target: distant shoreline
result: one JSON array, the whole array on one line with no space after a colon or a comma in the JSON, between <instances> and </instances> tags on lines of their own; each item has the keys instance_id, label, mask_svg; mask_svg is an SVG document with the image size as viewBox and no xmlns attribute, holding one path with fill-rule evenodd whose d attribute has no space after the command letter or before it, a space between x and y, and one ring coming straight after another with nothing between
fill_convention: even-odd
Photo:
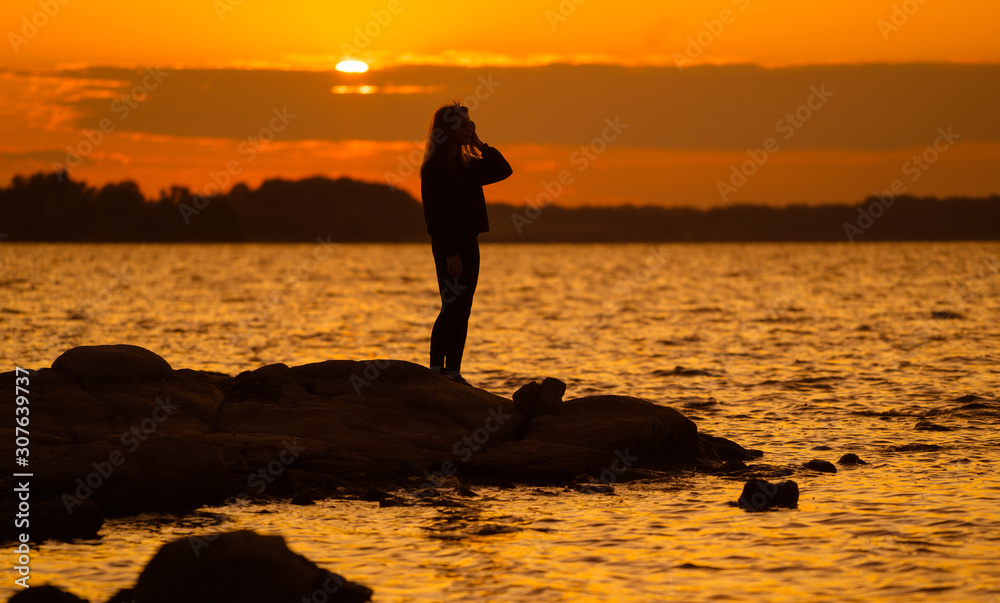
<instances>
[{"instance_id":1,"label":"distant shoreline","mask_svg":"<svg viewBox=\"0 0 1000 603\"><path fill-rule=\"evenodd\" d=\"M239 183L226 193L206 198L183 187L173 187L154 199L146 199L131 180L95 189L61 172L15 177L9 187L0 190L0 214L5 216L0 242L187 243L313 243L321 239L329 243L427 243L422 204L406 192L383 185L342 178L335 180L319 177L296 181L268 180L255 190ZM738 205L708 209L624 206L604 207L517 206L499 203L488 204L490 232L480 236L483 243L670 243L995 241L1000 239L1000 196L973 198L895 197L870 197L857 204L768 206Z\"/></svg>"}]
</instances>

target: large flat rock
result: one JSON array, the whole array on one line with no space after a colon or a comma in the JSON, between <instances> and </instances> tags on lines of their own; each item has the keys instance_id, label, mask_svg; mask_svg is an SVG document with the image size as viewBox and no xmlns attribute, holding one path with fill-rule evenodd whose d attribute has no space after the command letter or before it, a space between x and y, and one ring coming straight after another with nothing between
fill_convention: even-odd
<instances>
[{"instance_id":1,"label":"large flat rock","mask_svg":"<svg viewBox=\"0 0 1000 603\"><path fill-rule=\"evenodd\" d=\"M312 497L331 495L339 487L397 486L430 473L456 474L461 480L502 480L560 485L582 473L622 472L632 468L686 469L715 454L712 442L699 437L696 425L672 408L628 396L594 396L563 402L557 414L525 415L509 399L452 381L419 365L395 360L334 360L300 366L268 365L233 377L189 369L174 370L156 354L136 346L76 347L59 356L52 368L33 371L30 377L31 460L33 496L61 501L69 514L94 502L106 517L158 510L174 511L221 503L231 497L291 496L307 490ZM0 374L0 411L14 417L14 372ZM14 456L13 428L0 430L0 454ZM12 477L0 476L3 487L13 487Z\"/></svg>"}]
</instances>

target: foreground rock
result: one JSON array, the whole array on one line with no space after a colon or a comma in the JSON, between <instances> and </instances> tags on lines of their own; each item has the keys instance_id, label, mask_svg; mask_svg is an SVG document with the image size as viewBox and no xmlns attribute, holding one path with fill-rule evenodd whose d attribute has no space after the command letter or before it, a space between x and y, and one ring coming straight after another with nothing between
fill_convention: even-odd
<instances>
[{"instance_id":1,"label":"foreground rock","mask_svg":"<svg viewBox=\"0 0 1000 603\"><path fill-rule=\"evenodd\" d=\"M251 531L238 531L226 533L196 536L177 540L164 545L147 565L132 588L119 591L108 603L275 603L299 603L303 601L328 601L332 603L363 603L371 600L372 590L319 567L304 557L290 551L281 536L263 536ZM11 603L82 601L73 595L51 586L27 589L10 599Z\"/></svg>"},{"instance_id":2,"label":"foreground rock","mask_svg":"<svg viewBox=\"0 0 1000 603\"><path fill-rule=\"evenodd\" d=\"M500 483L521 482L563 485L579 474L615 476L630 469L675 470L759 455L725 439L698 434L696 425L672 408L625 396L595 396L562 401L562 383L550 378L518 399L531 415L519 410L511 400L452 381L413 363L387 360L364 362L337 360L292 367L277 363L232 376L186 369L174 370L155 353L132 345L77 347L62 354L52 366L30 374L31 486L32 504L43 501L69 515L67 537L94 534L94 518L122 516L151 511L182 511L234 498L285 497L307 502L338 494L338 489L390 488L408 484L407 479L458 476L463 482ZM0 411L14 417L15 373L0 374ZM9 428L0 436L0 453L13 457L14 432ZM1 487L14 488L10 475L0 477ZM9 526L0 536L10 538Z\"/></svg>"},{"instance_id":3,"label":"foreground rock","mask_svg":"<svg viewBox=\"0 0 1000 603\"><path fill-rule=\"evenodd\" d=\"M749 511L761 511L776 508L796 508L799 497L799 491L797 483L790 480L774 484L761 479L752 478L745 483L742 493L738 500L738 505L742 508Z\"/></svg>"}]
</instances>

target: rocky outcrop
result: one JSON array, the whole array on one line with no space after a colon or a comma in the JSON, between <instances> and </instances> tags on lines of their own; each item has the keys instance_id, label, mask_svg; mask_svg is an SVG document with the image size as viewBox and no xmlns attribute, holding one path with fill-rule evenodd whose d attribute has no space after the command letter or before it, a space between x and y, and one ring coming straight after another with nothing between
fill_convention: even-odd
<instances>
[{"instance_id":1,"label":"rocky outcrop","mask_svg":"<svg viewBox=\"0 0 1000 603\"><path fill-rule=\"evenodd\" d=\"M675 469L690 468L696 466L699 440L695 424L673 409L641 399L623 396L591 396L563 402L559 415L541 415L530 421L519 439L504 442L470 458L466 464L469 473L483 477L496 476L532 483L549 483L565 481L583 473L599 473L607 470L622 472L632 468Z\"/></svg>"},{"instance_id":2,"label":"rocky outcrop","mask_svg":"<svg viewBox=\"0 0 1000 603\"><path fill-rule=\"evenodd\" d=\"M700 436L694 423L672 408L625 396L592 396L562 402L565 384L551 378L518 396L524 411L508 399L455 382L415 364L392 360L335 360L292 367L277 363L232 376L186 369L174 370L155 353L135 346L80 346L64 353L48 368L31 372L29 382L31 449L30 461L32 504L45 500L75 519L74 532L93 530L94 518L128 515L148 511L179 511L223 502L230 498L287 497L306 502L337 494L339 488L399 487L412 478L459 476L463 482L496 480L564 485L579 474L617 475L630 469L671 470L694 468L702 455L708 463L754 455L729 440ZM0 374L0 411L13 416L15 373ZM0 453L13 457L13 429L0 439ZM14 487L9 476L0 476L1 487Z\"/></svg>"},{"instance_id":3,"label":"rocky outcrop","mask_svg":"<svg viewBox=\"0 0 1000 603\"><path fill-rule=\"evenodd\" d=\"M829 461L818 459L813 459L803 464L804 467L817 472L826 473L837 473L836 467Z\"/></svg>"},{"instance_id":4,"label":"rocky outcrop","mask_svg":"<svg viewBox=\"0 0 1000 603\"><path fill-rule=\"evenodd\" d=\"M119 591L108 603L212 603L231 601L246 603L298 603L302 601L328 601L332 603L363 603L371 600L373 590L319 567L308 559L289 550L282 536L263 536L250 530L216 534L207 534L180 539L163 545L142 571L134 587ZM28 589L11 598L10 603L70 603L84 600L53 586L47 585Z\"/></svg>"}]
</instances>

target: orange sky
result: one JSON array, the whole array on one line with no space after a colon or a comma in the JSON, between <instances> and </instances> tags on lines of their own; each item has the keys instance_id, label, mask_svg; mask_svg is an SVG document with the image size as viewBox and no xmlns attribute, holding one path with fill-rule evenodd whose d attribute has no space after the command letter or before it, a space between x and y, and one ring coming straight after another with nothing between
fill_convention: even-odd
<instances>
[{"instance_id":1,"label":"orange sky","mask_svg":"<svg viewBox=\"0 0 1000 603\"><path fill-rule=\"evenodd\" d=\"M1000 192L1000 128L993 108L1000 86L999 5L989 2L925 0L806 3L778 0L610 3L603 0L453 4L433 0L354 3L349 6L319 1L205 0L145 4L111 0L7 0L0 23L8 38L0 67L0 179L68 164L74 177L95 183L134 178L149 196L174 183L201 190L211 182L259 184L264 178L349 175L417 191L420 181L411 174L431 110L451 97L470 99L482 137L502 149L515 168L515 177L488 190L490 200L521 203L552 191L561 174L569 184L559 187L554 202L567 205L624 203L707 206L732 203L855 202L902 179L911 194L982 195ZM336 74L331 68L348 53L371 63L368 74ZM938 132L952 127L956 137L946 143ZM825 84L831 94L821 99L813 94ZM616 120L628 128L607 129Z\"/></svg>"}]
</instances>

